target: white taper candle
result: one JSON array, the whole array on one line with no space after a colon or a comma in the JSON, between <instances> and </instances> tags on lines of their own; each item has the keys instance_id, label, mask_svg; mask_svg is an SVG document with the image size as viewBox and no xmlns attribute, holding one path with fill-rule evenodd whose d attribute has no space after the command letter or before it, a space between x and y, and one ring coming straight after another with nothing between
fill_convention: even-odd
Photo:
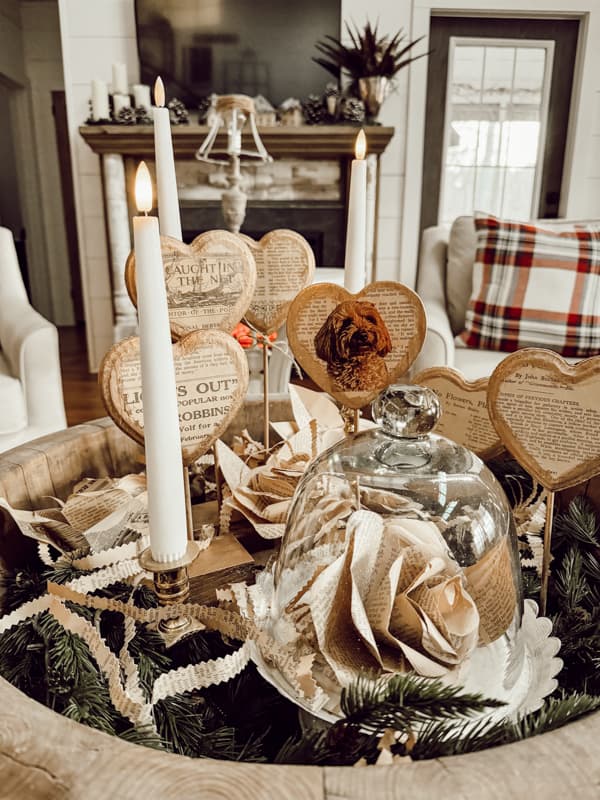
<instances>
[{"instance_id":1,"label":"white taper candle","mask_svg":"<svg viewBox=\"0 0 600 800\"><path fill-rule=\"evenodd\" d=\"M361 129L356 139L355 152L356 158L352 161L349 193L345 259L344 286L350 292L355 293L364 288L366 279L366 225L367 203L367 163L365 158L366 150L366 138L364 133Z\"/></svg>"},{"instance_id":2,"label":"white taper candle","mask_svg":"<svg viewBox=\"0 0 600 800\"><path fill-rule=\"evenodd\" d=\"M166 563L175 561L185 554L187 546L187 523L175 373L158 220L151 216L135 216L133 222L142 381L142 391L150 544L153 560ZM142 161L136 175L136 203L139 211L148 212L152 205L152 185L147 166Z\"/></svg>"},{"instance_id":3,"label":"white taper candle","mask_svg":"<svg viewBox=\"0 0 600 800\"><path fill-rule=\"evenodd\" d=\"M161 78L157 77L154 89L156 107L153 110L156 174L157 178L158 210L161 234L182 240L182 235L172 138L169 114L169 109L164 107L165 99L164 87Z\"/></svg>"}]
</instances>

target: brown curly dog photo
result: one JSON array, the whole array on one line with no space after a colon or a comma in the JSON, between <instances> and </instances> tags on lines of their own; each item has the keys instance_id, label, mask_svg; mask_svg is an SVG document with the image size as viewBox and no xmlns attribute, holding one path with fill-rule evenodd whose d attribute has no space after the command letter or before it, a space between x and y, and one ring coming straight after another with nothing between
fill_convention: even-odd
<instances>
[{"instance_id":1,"label":"brown curly dog photo","mask_svg":"<svg viewBox=\"0 0 600 800\"><path fill-rule=\"evenodd\" d=\"M327 363L327 373L334 381L337 388L346 391L370 391L388 384L388 371L383 357L391 352L392 346L391 338L385 323L375 306L371 302L351 300L340 303L329 315L317 333L314 340L316 355Z\"/></svg>"}]
</instances>

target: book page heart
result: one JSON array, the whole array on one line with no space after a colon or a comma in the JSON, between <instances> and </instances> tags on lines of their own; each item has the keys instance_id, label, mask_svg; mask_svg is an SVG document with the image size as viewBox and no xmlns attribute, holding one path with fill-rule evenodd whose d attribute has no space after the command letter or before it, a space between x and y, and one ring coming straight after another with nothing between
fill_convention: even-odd
<instances>
[{"instance_id":1,"label":"book page heart","mask_svg":"<svg viewBox=\"0 0 600 800\"><path fill-rule=\"evenodd\" d=\"M248 387L248 366L246 357L242 349L232 336L223 332L198 330L186 335L173 345L177 390L181 439L184 464L189 464L208 451L213 442L225 431L242 405ZM139 337L131 337L114 345L105 356L99 369L99 382L104 402L108 412L118 427L140 444L144 444L142 387Z\"/></svg>"},{"instance_id":2,"label":"book page heart","mask_svg":"<svg viewBox=\"0 0 600 800\"><path fill-rule=\"evenodd\" d=\"M256 282L256 269L253 256L248 246L238 235L225 231L215 230L201 234L189 245L170 237L161 236L161 245L171 329L174 338L178 338L196 329L218 329L230 332L245 314L253 296ZM131 252L125 270L125 283L132 302L137 308L137 297L135 277L135 253Z\"/></svg>"},{"instance_id":3,"label":"book page heart","mask_svg":"<svg viewBox=\"0 0 600 800\"><path fill-rule=\"evenodd\" d=\"M487 408L487 392L488 378L483 378L472 382L466 380L460 372L446 367L434 367L422 371L412 379L413 383L431 388L438 396L441 406L441 416L435 428L436 432L458 443L471 450L484 460L491 459L503 450L503 446L489 416Z\"/></svg>"},{"instance_id":4,"label":"book page heart","mask_svg":"<svg viewBox=\"0 0 600 800\"><path fill-rule=\"evenodd\" d=\"M255 291L245 315L248 323L264 334L268 334L275 331L285 322L290 304L299 292L312 282L315 266L314 254L306 239L296 232L285 229L277 229L266 234L258 242L243 234L238 234L249 247L255 259L257 275Z\"/></svg>"},{"instance_id":5,"label":"book page heart","mask_svg":"<svg viewBox=\"0 0 600 800\"><path fill-rule=\"evenodd\" d=\"M590 358L571 366L553 351L531 348L518 351L505 358L496 368L489 380L488 393L488 405L490 417L504 445L523 467L547 490L555 491L570 487L600 473L600 357Z\"/></svg>"},{"instance_id":6,"label":"book page heart","mask_svg":"<svg viewBox=\"0 0 600 800\"><path fill-rule=\"evenodd\" d=\"M356 409L364 407L386 387L406 373L422 347L426 328L426 317L421 301L414 292L402 284L394 282L374 282L355 295L335 284L322 283L307 287L293 300L288 316L287 331L289 341L297 361L318 386L347 407Z\"/></svg>"}]
</instances>

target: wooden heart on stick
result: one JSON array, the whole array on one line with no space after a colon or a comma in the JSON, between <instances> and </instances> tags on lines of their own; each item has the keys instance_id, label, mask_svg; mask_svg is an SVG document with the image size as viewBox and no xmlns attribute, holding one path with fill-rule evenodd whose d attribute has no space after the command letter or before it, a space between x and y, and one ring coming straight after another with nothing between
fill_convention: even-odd
<instances>
[{"instance_id":1,"label":"wooden heart on stick","mask_svg":"<svg viewBox=\"0 0 600 800\"><path fill-rule=\"evenodd\" d=\"M226 430L241 406L248 387L248 364L243 350L231 335L216 330L208 331L199 330L186 335L173 345L176 378L183 463L188 464L207 452L215 440ZM144 445L142 382L139 337L130 337L114 345L107 353L100 367L99 380L104 403L110 416L123 431L140 444Z\"/></svg>"},{"instance_id":2,"label":"wooden heart on stick","mask_svg":"<svg viewBox=\"0 0 600 800\"><path fill-rule=\"evenodd\" d=\"M354 409L362 408L372 400L386 387L406 373L421 349L426 331L426 317L420 298L406 286L393 282L374 282L355 295L335 284L322 283L307 287L293 301L289 311L287 327L289 341L297 361L317 385L344 405Z\"/></svg>"},{"instance_id":3,"label":"wooden heart on stick","mask_svg":"<svg viewBox=\"0 0 600 800\"><path fill-rule=\"evenodd\" d=\"M254 293L256 281L256 269L253 256L248 246L238 235L225 231L215 230L201 234L189 245L170 237L161 236L161 249L164 269L171 331L175 339L197 329L217 329L230 332L245 314ZM137 306L135 255L132 251L127 261L125 271L125 283L132 302Z\"/></svg>"},{"instance_id":4,"label":"wooden heart on stick","mask_svg":"<svg viewBox=\"0 0 600 800\"><path fill-rule=\"evenodd\" d=\"M429 387L438 395L441 406L441 415L434 431L470 449L484 460L492 458L500 453L504 448L489 416L486 400L488 379L484 378L473 382L467 381L461 373L448 367L434 367L422 371L413 378L412 383Z\"/></svg>"},{"instance_id":5,"label":"wooden heart on stick","mask_svg":"<svg viewBox=\"0 0 600 800\"><path fill-rule=\"evenodd\" d=\"M285 229L279 229L268 232L258 242L243 234L238 234L249 247L255 259L257 276L255 291L245 315L248 323L264 334L268 334L277 330L286 320L290 304L299 292L312 282L315 266L314 254L306 239L296 232Z\"/></svg>"},{"instance_id":6,"label":"wooden heart on stick","mask_svg":"<svg viewBox=\"0 0 600 800\"><path fill-rule=\"evenodd\" d=\"M600 357L593 357L571 366L553 351L531 348L518 351L504 359L496 368L489 380L488 393L488 405L490 417L504 445L523 467L545 488L550 491L565 489L600 473Z\"/></svg>"}]
</instances>

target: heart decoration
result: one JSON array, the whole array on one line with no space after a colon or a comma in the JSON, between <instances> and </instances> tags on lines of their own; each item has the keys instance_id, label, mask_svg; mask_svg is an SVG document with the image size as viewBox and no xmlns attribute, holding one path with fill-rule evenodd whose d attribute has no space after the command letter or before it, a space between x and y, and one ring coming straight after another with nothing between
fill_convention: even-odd
<instances>
[{"instance_id":1,"label":"heart decoration","mask_svg":"<svg viewBox=\"0 0 600 800\"><path fill-rule=\"evenodd\" d=\"M171 329L174 338L178 338L194 330L215 328L230 332L244 315L252 299L256 282L256 269L253 256L247 244L237 235L226 231L215 230L201 234L189 245L171 237L161 235L161 245ZM125 269L125 283L133 304L137 307L137 297L135 275L135 252L129 255Z\"/></svg>"},{"instance_id":2,"label":"heart decoration","mask_svg":"<svg viewBox=\"0 0 600 800\"><path fill-rule=\"evenodd\" d=\"M245 316L250 325L266 335L275 331L285 322L290 304L299 292L312 282L315 266L314 254L306 239L296 232L285 229L277 229L266 234L258 242L243 234L238 235L248 245L255 259L257 275L255 291Z\"/></svg>"},{"instance_id":3,"label":"heart decoration","mask_svg":"<svg viewBox=\"0 0 600 800\"><path fill-rule=\"evenodd\" d=\"M496 368L489 380L488 393L488 405L490 417L504 445L523 467L548 491L557 491L575 485L600 473L600 357L589 358L571 366L553 351L531 348L518 351L504 359Z\"/></svg>"},{"instance_id":4,"label":"heart decoration","mask_svg":"<svg viewBox=\"0 0 600 800\"><path fill-rule=\"evenodd\" d=\"M355 409L364 407L386 387L406 373L421 349L426 332L426 317L421 301L415 293L403 284L383 281L370 284L355 295L335 284L322 283L307 287L295 298L290 307L287 324L288 338L296 359L317 385L344 405Z\"/></svg>"},{"instance_id":5,"label":"heart decoration","mask_svg":"<svg viewBox=\"0 0 600 800\"><path fill-rule=\"evenodd\" d=\"M224 432L236 415L243 402L248 387L248 364L243 350L231 335L215 330L197 330L183 337L173 345L183 460L183 464L189 464L208 451L213 442ZM112 346L103 359L99 372L99 381L105 406L115 423L128 435L140 444L144 444L141 368L139 337L130 337Z\"/></svg>"},{"instance_id":6,"label":"heart decoration","mask_svg":"<svg viewBox=\"0 0 600 800\"><path fill-rule=\"evenodd\" d=\"M503 446L488 414L486 397L487 393L488 379L484 378L472 382L466 380L460 372L447 367L434 367L422 371L411 380L416 384L429 387L437 393L441 406L441 415L435 429L436 432L470 449L484 460L490 459L502 452Z\"/></svg>"}]
</instances>

